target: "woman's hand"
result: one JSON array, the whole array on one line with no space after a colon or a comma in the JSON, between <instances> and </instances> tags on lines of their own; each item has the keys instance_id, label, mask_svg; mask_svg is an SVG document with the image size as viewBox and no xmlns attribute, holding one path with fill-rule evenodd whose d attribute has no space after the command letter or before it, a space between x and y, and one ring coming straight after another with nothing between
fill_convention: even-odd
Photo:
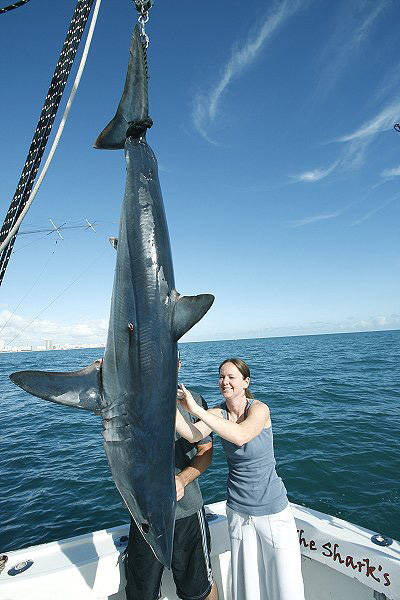
<instances>
[{"instance_id":1,"label":"woman's hand","mask_svg":"<svg viewBox=\"0 0 400 600\"><path fill-rule=\"evenodd\" d=\"M184 409L188 412L195 416L198 416L198 411L199 405L195 401L192 395L188 389L183 385L185 384L180 384L178 389L177 396L179 402Z\"/></svg>"},{"instance_id":2,"label":"woman's hand","mask_svg":"<svg viewBox=\"0 0 400 600\"><path fill-rule=\"evenodd\" d=\"M205 424L200 421L194 424L185 420L177 405L176 412L176 430L180 436L193 443L195 443L206 437L210 434L211 430ZM204 409L200 409L205 413Z\"/></svg>"}]
</instances>

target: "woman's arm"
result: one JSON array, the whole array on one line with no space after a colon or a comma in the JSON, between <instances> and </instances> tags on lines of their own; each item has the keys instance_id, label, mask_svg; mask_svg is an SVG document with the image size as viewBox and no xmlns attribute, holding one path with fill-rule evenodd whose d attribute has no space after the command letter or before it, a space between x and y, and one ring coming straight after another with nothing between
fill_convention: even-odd
<instances>
[{"instance_id":1,"label":"woman's arm","mask_svg":"<svg viewBox=\"0 0 400 600\"><path fill-rule=\"evenodd\" d=\"M199 441L210 434L211 430L206 424L201 421L195 424L187 422L177 408L176 413L176 429L179 435L190 442L195 443ZM193 402L197 405L194 399Z\"/></svg>"},{"instance_id":2,"label":"woman's arm","mask_svg":"<svg viewBox=\"0 0 400 600\"><path fill-rule=\"evenodd\" d=\"M259 435L264 427L270 424L269 410L267 406L260 402L253 403L249 410L248 417L240 423L236 423L229 421L216 413L221 411L215 409L205 410L195 402L189 391L182 385L182 389L185 393L185 397L182 404L187 411L202 420L193 427L200 428L200 423L204 424L213 431L222 437L238 446L242 446L249 441Z\"/></svg>"}]
</instances>

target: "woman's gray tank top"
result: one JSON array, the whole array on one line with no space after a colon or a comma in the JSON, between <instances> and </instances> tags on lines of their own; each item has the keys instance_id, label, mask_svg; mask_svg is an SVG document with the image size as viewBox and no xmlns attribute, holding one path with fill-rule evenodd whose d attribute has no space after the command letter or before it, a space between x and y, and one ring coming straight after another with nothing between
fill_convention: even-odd
<instances>
[{"instance_id":1,"label":"woman's gray tank top","mask_svg":"<svg viewBox=\"0 0 400 600\"><path fill-rule=\"evenodd\" d=\"M254 516L258 516L277 513L283 510L288 503L285 486L275 470L275 461L273 449L273 442L272 427L262 429L260 434L241 447L221 438L222 444L226 454L229 471L227 487L227 506L238 512ZM228 419L226 404L220 406L224 418ZM245 419L253 400L249 399L245 412Z\"/></svg>"}]
</instances>

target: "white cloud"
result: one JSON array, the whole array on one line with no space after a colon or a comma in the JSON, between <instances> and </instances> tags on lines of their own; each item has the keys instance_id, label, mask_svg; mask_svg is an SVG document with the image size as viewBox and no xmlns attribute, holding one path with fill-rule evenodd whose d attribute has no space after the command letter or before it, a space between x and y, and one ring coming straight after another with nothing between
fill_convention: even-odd
<instances>
[{"instance_id":1,"label":"white cloud","mask_svg":"<svg viewBox=\"0 0 400 600\"><path fill-rule=\"evenodd\" d=\"M386 330L395 330L400 329L400 314L382 315L372 316L367 318L359 319L352 317L347 318L342 321L322 321L304 322L290 325L284 324L268 327L249 330L242 329L206 332L200 336L188 335L184 341L198 341L219 340L280 337L303 335L315 335L337 333L351 333L367 331Z\"/></svg>"},{"instance_id":2,"label":"white cloud","mask_svg":"<svg viewBox=\"0 0 400 600\"><path fill-rule=\"evenodd\" d=\"M318 86L318 94L325 94L331 90L341 75L349 65L353 59L357 56L361 46L367 39L375 22L386 7L388 3L382 0L380 3L370 2L371 9L368 13L366 3L344 3L342 11L338 14L337 25L330 39L320 57L319 66L320 80Z\"/></svg>"},{"instance_id":3,"label":"white cloud","mask_svg":"<svg viewBox=\"0 0 400 600\"><path fill-rule=\"evenodd\" d=\"M381 173L381 177L386 178L395 177L400 176L400 166L390 169L386 169Z\"/></svg>"},{"instance_id":4,"label":"white cloud","mask_svg":"<svg viewBox=\"0 0 400 600\"><path fill-rule=\"evenodd\" d=\"M376 4L372 3L373 8L370 14L367 14L365 19L360 21L357 28L355 29L352 44L353 47L361 44L365 40L373 25L379 15L386 6L387 2L382 1Z\"/></svg>"},{"instance_id":5,"label":"white cloud","mask_svg":"<svg viewBox=\"0 0 400 600\"><path fill-rule=\"evenodd\" d=\"M346 170L352 170L358 168L363 164L366 150L378 134L393 128L393 124L400 113L400 99L399 97L384 108L377 114L359 127L356 131L333 140L338 143L344 144L343 150L336 161L329 167L325 169L316 169L308 171L294 177L297 182L308 182L313 183L326 177L332 173L335 169ZM397 175L397 172L392 174Z\"/></svg>"},{"instance_id":6,"label":"white cloud","mask_svg":"<svg viewBox=\"0 0 400 600\"><path fill-rule=\"evenodd\" d=\"M209 94L199 94L195 100L193 112L193 118L194 126L204 139L211 143L216 144L210 137L207 131L209 125L214 121L217 116L221 99L233 79L244 72L257 58L264 46L266 42L286 20L296 12L301 5L300 0L285 0L282 2L276 3L272 11L266 18L259 29L251 34L241 48L234 50L230 59L224 67L222 77Z\"/></svg>"},{"instance_id":7,"label":"white cloud","mask_svg":"<svg viewBox=\"0 0 400 600\"><path fill-rule=\"evenodd\" d=\"M339 163L339 161L335 161L331 166L324 169L315 169L311 171L306 171L300 174L291 177L296 181L301 182L312 182L319 181L323 179L329 175L329 174L335 170Z\"/></svg>"},{"instance_id":8,"label":"white cloud","mask_svg":"<svg viewBox=\"0 0 400 600\"><path fill-rule=\"evenodd\" d=\"M347 319L345 323L339 324L342 330L351 331L363 331L397 329L400 327L400 314L392 314L390 315L378 315L359 320L355 319Z\"/></svg>"},{"instance_id":9,"label":"white cloud","mask_svg":"<svg viewBox=\"0 0 400 600\"><path fill-rule=\"evenodd\" d=\"M310 224L316 222L336 218L345 212L350 207L346 207L335 212L331 213L320 214L307 217L293 222L289 224L290 227L295 228Z\"/></svg>"},{"instance_id":10,"label":"white cloud","mask_svg":"<svg viewBox=\"0 0 400 600\"><path fill-rule=\"evenodd\" d=\"M52 339L54 344L62 344L105 343L108 327L108 320L103 319L79 321L71 324L63 324L47 320L34 320L31 324L32 318L16 314L12 314L9 310L2 310L0 313L0 339L4 340L6 344L19 345L43 344L44 339Z\"/></svg>"},{"instance_id":11,"label":"white cloud","mask_svg":"<svg viewBox=\"0 0 400 600\"><path fill-rule=\"evenodd\" d=\"M378 212L391 203L396 200L400 197L400 194L396 194L396 195L390 198L378 206L367 213L362 217L353 223L353 225L357 225L365 221Z\"/></svg>"},{"instance_id":12,"label":"white cloud","mask_svg":"<svg viewBox=\"0 0 400 600\"><path fill-rule=\"evenodd\" d=\"M381 132L391 129L398 118L400 107L400 99L396 98L395 100L383 109L376 115L352 133L339 138L335 141L342 142L347 142L364 138L370 138Z\"/></svg>"}]
</instances>

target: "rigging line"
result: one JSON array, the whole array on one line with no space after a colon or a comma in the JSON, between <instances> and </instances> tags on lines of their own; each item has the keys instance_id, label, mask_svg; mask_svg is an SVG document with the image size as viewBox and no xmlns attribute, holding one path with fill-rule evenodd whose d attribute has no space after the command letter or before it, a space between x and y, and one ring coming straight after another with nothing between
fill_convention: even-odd
<instances>
[{"instance_id":1,"label":"rigging line","mask_svg":"<svg viewBox=\"0 0 400 600\"><path fill-rule=\"evenodd\" d=\"M16 249L13 249L12 253L14 254L28 247L33 244L43 241L56 232L54 229L52 230L43 230L43 232L39 231L33 232L25 232L33 235L37 235L43 233L39 238L34 239L30 242L22 246L20 246ZM63 231L66 229L74 229L75 231L68 237L68 241L74 240L77 236L73 234L80 234L75 230L80 229L85 231L89 229L88 226L83 225L79 226L75 226L58 228Z\"/></svg>"},{"instance_id":2,"label":"rigging line","mask_svg":"<svg viewBox=\"0 0 400 600\"><path fill-rule=\"evenodd\" d=\"M32 223L26 225L33 228L33 229L26 230L24 229L18 232L18 236L37 233L46 233L54 230L49 227L44 227L40 225ZM63 229L84 228L88 227L86 220L79 219L67 221L65 226L63 226ZM115 225L118 221L106 220L101 220L95 219L90 222L94 225ZM54 219L62 220L66 217L57 217Z\"/></svg>"},{"instance_id":3,"label":"rigging line","mask_svg":"<svg viewBox=\"0 0 400 600\"><path fill-rule=\"evenodd\" d=\"M0 335L16 312L19 307L36 285L40 279L47 268L50 261L54 255L57 247L58 240L55 240L54 248L38 277L31 287L26 293L17 305L14 310L11 314L8 319L5 323L0 330Z\"/></svg>"},{"instance_id":4,"label":"rigging line","mask_svg":"<svg viewBox=\"0 0 400 600\"><path fill-rule=\"evenodd\" d=\"M73 220L67 220L67 224L65 228L78 226L85 227L87 226L86 221L86 217L85 220L81 218ZM30 227L35 229L31 231L36 231L36 230L40 232L45 231L49 231L52 229L49 227L42 227L42 221L41 224L33 223L27 223L26 226ZM107 220L98 220L97 218L92 221L92 223L100 224L115 225L117 221ZM60 220L64 220L65 217L61 216L56 216L55 219ZM22 235L27 232L25 229L18 233L18 235Z\"/></svg>"},{"instance_id":5,"label":"rigging line","mask_svg":"<svg viewBox=\"0 0 400 600\"><path fill-rule=\"evenodd\" d=\"M0 232L0 242L2 242L22 211L31 192L53 124L71 69L78 48L93 4L93 0L78 0L63 46L59 59L57 63L35 132L17 188ZM10 241L8 245L0 255L0 286L4 277L15 240L15 235Z\"/></svg>"},{"instance_id":6,"label":"rigging line","mask_svg":"<svg viewBox=\"0 0 400 600\"><path fill-rule=\"evenodd\" d=\"M105 248L101 254L91 263L82 271L78 277L74 280L57 295L54 299L27 324L11 341L7 342L8 347L18 338L20 334L24 331L40 316L51 306L71 287L97 262L99 261L108 249L109 248Z\"/></svg>"},{"instance_id":7,"label":"rigging line","mask_svg":"<svg viewBox=\"0 0 400 600\"><path fill-rule=\"evenodd\" d=\"M44 235L46 236L42 236L39 238L35 239L28 243L23 246L19 247L15 250L15 249L12 250L12 254L14 254L28 247L33 244L43 241L47 236L48 234Z\"/></svg>"},{"instance_id":8,"label":"rigging line","mask_svg":"<svg viewBox=\"0 0 400 600\"><path fill-rule=\"evenodd\" d=\"M31 0L19 0L8 6L1 8L0 9L0 14L3 14L7 12L20 7L28 3Z\"/></svg>"},{"instance_id":9,"label":"rigging line","mask_svg":"<svg viewBox=\"0 0 400 600\"><path fill-rule=\"evenodd\" d=\"M96 225L99 226L100 224L105 222L95 220L91 223L85 218L86 223L81 223L80 221L75 221L75 223L80 223L82 224L74 224L68 225L69 221L65 222L62 226L58 226L58 230L83 229L89 229L91 224L92 226ZM19 231L17 236L28 235L32 235L42 233L49 234L54 233L54 229L46 227L39 228L30 230Z\"/></svg>"},{"instance_id":10,"label":"rigging line","mask_svg":"<svg viewBox=\"0 0 400 600\"><path fill-rule=\"evenodd\" d=\"M92 39L101 2L101 0L97 0L92 17L88 34L81 60L75 80L61 121L45 164L26 204L13 227L0 247L0 254L16 233L32 203L37 193L46 174L52 160L60 139L80 82L81 78L86 62Z\"/></svg>"},{"instance_id":11,"label":"rigging line","mask_svg":"<svg viewBox=\"0 0 400 600\"><path fill-rule=\"evenodd\" d=\"M23 231L18 233L18 236L29 235L33 235L43 233L47 235L54 233L55 229L45 228L40 229ZM85 230L90 229L90 226L86 224L80 225L69 225L58 226L58 229L61 231L76 229L83 229ZM94 221L92 225L99 225L98 221Z\"/></svg>"},{"instance_id":12,"label":"rigging line","mask_svg":"<svg viewBox=\"0 0 400 600\"><path fill-rule=\"evenodd\" d=\"M42 108L39 119L17 187L0 233L0 242L4 239L16 220L31 192L42 157L64 90L83 32L91 7L93 0L78 0L64 43L51 80L49 89Z\"/></svg>"}]
</instances>

